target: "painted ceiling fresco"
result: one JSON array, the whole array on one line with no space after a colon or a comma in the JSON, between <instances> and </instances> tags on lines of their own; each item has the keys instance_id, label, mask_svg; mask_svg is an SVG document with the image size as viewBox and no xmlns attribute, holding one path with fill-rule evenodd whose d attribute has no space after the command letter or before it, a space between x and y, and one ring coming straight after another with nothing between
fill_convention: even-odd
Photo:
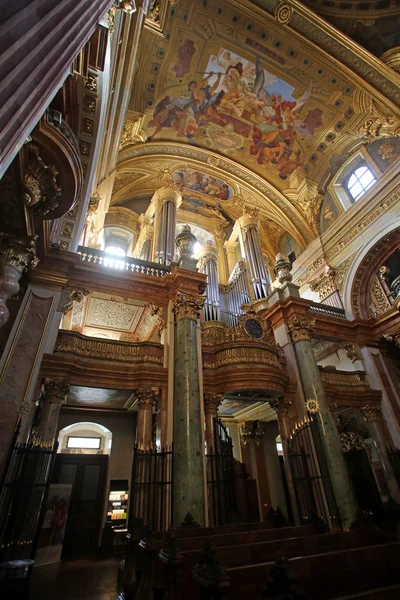
<instances>
[{"instance_id":1,"label":"painted ceiling fresco","mask_svg":"<svg viewBox=\"0 0 400 600\"><path fill-rule=\"evenodd\" d=\"M174 182L182 187L195 192L200 192L219 200L228 200L233 196L233 191L230 186L220 179L212 176L192 169L181 171L176 171L173 175Z\"/></svg>"},{"instance_id":2,"label":"painted ceiling fresco","mask_svg":"<svg viewBox=\"0 0 400 600\"><path fill-rule=\"evenodd\" d=\"M193 47L187 38L177 50L178 61L173 69L176 79L164 88L162 97L156 105L148 125L148 140L163 138L166 134L189 143L210 148L234 157L240 154L248 163L256 163L266 169L275 169L283 180L298 167L304 165L301 140L313 137L315 130L323 125L323 111L320 107L308 108L307 104L312 92L312 81L307 82L307 86L299 97L294 97L294 88L284 80L266 70L257 55L252 61L221 47L216 54L210 54L204 71L192 69ZM179 86L181 76L190 72L188 85Z\"/></svg>"}]
</instances>

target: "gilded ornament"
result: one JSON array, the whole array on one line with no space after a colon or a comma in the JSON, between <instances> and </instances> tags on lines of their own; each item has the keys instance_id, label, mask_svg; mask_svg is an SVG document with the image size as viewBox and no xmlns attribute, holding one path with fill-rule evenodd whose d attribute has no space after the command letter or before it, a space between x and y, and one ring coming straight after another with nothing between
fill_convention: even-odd
<instances>
[{"instance_id":1,"label":"gilded ornament","mask_svg":"<svg viewBox=\"0 0 400 600\"><path fill-rule=\"evenodd\" d=\"M293 316L288 323L288 328L293 342L305 340L309 340L312 332L315 326L315 319L310 319L305 317L301 317Z\"/></svg>"},{"instance_id":2,"label":"gilded ornament","mask_svg":"<svg viewBox=\"0 0 400 600\"><path fill-rule=\"evenodd\" d=\"M276 8L275 13L275 17L278 22L285 25L289 24L293 16L293 8L290 4L286 2L281 0Z\"/></svg>"},{"instance_id":3,"label":"gilded ornament","mask_svg":"<svg viewBox=\"0 0 400 600\"><path fill-rule=\"evenodd\" d=\"M283 416L288 416L291 408L292 406L292 401L288 401L283 398L278 398L269 401L269 404L272 409L279 414Z\"/></svg>"},{"instance_id":4,"label":"gilded ornament","mask_svg":"<svg viewBox=\"0 0 400 600\"><path fill-rule=\"evenodd\" d=\"M354 344L351 343L346 341L342 341L340 345L345 350L346 354L346 355L350 360L353 363L360 359L360 355Z\"/></svg>"},{"instance_id":5,"label":"gilded ornament","mask_svg":"<svg viewBox=\"0 0 400 600\"><path fill-rule=\"evenodd\" d=\"M157 403L158 397L160 392L158 388L138 388L135 393L135 396L137 400L139 410L146 410L150 409L153 410L157 408Z\"/></svg>"},{"instance_id":6,"label":"gilded ornament","mask_svg":"<svg viewBox=\"0 0 400 600\"><path fill-rule=\"evenodd\" d=\"M59 198L62 193L62 189L59 185L57 179L59 174L54 165L49 165L45 164L40 154L40 148L35 144L29 142L28 147L29 159L25 168L23 179L23 198L26 206L34 209L34 212L43 216L55 209L59 206Z\"/></svg>"},{"instance_id":7,"label":"gilded ornament","mask_svg":"<svg viewBox=\"0 0 400 600\"><path fill-rule=\"evenodd\" d=\"M366 405L359 409L366 421L375 421L379 419L381 412L380 406L374 405Z\"/></svg>"},{"instance_id":8,"label":"gilded ornament","mask_svg":"<svg viewBox=\"0 0 400 600\"><path fill-rule=\"evenodd\" d=\"M16 238L9 234L0 232L0 263L4 264L17 270L21 274L31 268L36 267L39 262L39 260L36 255L36 245L37 235Z\"/></svg>"},{"instance_id":9,"label":"gilded ornament","mask_svg":"<svg viewBox=\"0 0 400 600\"><path fill-rule=\"evenodd\" d=\"M43 380L44 393L44 397L47 402L60 404L65 403L65 399L70 389L70 385L68 381L64 379L51 378L47 378Z\"/></svg>"},{"instance_id":10,"label":"gilded ornament","mask_svg":"<svg viewBox=\"0 0 400 600\"><path fill-rule=\"evenodd\" d=\"M371 118L366 121L363 126L360 133L367 138L369 142L384 138L400 137L400 119L391 115L392 116L384 116L380 115Z\"/></svg>"},{"instance_id":11,"label":"gilded ornament","mask_svg":"<svg viewBox=\"0 0 400 600\"><path fill-rule=\"evenodd\" d=\"M388 141L383 143L382 143L380 147L379 146L378 154L381 155L383 160L388 160L394 158L395 146L389 142Z\"/></svg>"},{"instance_id":12,"label":"gilded ornament","mask_svg":"<svg viewBox=\"0 0 400 600\"><path fill-rule=\"evenodd\" d=\"M358 373L346 372L336 372L322 371L321 375L323 382L331 385L345 387L367 387L366 382L362 379Z\"/></svg>"},{"instance_id":13,"label":"gilded ornament","mask_svg":"<svg viewBox=\"0 0 400 600\"><path fill-rule=\"evenodd\" d=\"M97 92L97 77L92 74L89 74L86 80L86 82L85 87L91 91L93 92ZM109 13L111 10L110 8L110 10Z\"/></svg>"},{"instance_id":14,"label":"gilded ornament","mask_svg":"<svg viewBox=\"0 0 400 600\"><path fill-rule=\"evenodd\" d=\"M305 407L307 412L311 414L315 414L319 412L320 408L318 400L315 398L310 398L305 401Z\"/></svg>"},{"instance_id":15,"label":"gilded ornament","mask_svg":"<svg viewBox=\"0 0 400 600\"><path fill-rule=\"evenodd\" d=\"M69 335L67 339L61 336L61 341L56 344L55 352L68 353L84 357L130 363L149 363L161 366L163 365L163 356L159 354L147 355L147 348L139 345L127 345L107 340L107 341L92 339L85 339L81 337ZM74 325L75 329L80 329L80 320Z\"/></svg>"},{"instance_id":16,"label":"gilded ornament","mask_svg":"<svg viewBox=\"0 0 400 600\"><path fill-rule=\"evenodd\" d=\"M217 414L219 406L223 402L224 398L224 394L212 394L204 393L204 408L206 414Z\"/></svg>"},{"instance_id":17,"label":"gilded ornament","mask_svg":"<svg viewBox=\"0 0 400 600\"><path fill-rule=\"evenodd\" d=\"M178 291L177 296L173 302L173 310L176 316L177 321L178 320L183 318L187 318L196 320L200 318L200 314L205 302L205 296L192 294L188 294L180 291Z\"/></svg>"},{"instance_id":18,"label":"gilded ornament","mask_svg":"<svg viewBox=\"0 0 400 600\"><path fill-rule=\"evenodd\" d=\"M217 157L212 155L208 157L207 162L210 166L217 167L218 167L220 163L220 159Z\"/></svg>"},{"instance_id":19,"label":"gilded ornament","mask_svg":"<svg viewBox=\"0 0 400 600\"><path fill-rule=\"evenodd\" d=\"M84 290L72 291L69 296L69 300L67 304L66 303L63 310L63 314L66 315L67 314L73 309L74 303L78 304L82 302L84 298L90 294L90 291L89 291L85 289Z\"/></svg>"}]
</instances>

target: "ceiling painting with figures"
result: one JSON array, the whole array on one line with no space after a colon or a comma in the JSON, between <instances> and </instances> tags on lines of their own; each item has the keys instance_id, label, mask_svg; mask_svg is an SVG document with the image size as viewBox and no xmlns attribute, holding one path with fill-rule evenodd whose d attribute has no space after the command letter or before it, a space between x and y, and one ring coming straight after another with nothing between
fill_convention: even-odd
<instances>
[{"instance_id":1,"label":"ceiling painting with figures","mask_svg":"<svg viewBox=\"0 0 400 600\"><path fill-rule=\"evenodd\" d=\"M271 176L285 181L296 169L304 167L308 150L313 139L323 126L325 118L330 118L332 114L321 99L321 86L311 78L302 78L300 82L294 76L300 73L288 61L248 38L244 40L244 48L233 51L228 44L216 39L214 45L196 43L182 32L177 32L180 36L179 45L171 57L168 68L159 79L155 98L151 109L146 109L145 128L148 141L174 140L216 151L245 164L265 177Z\"/></svg>"}]
</instances>

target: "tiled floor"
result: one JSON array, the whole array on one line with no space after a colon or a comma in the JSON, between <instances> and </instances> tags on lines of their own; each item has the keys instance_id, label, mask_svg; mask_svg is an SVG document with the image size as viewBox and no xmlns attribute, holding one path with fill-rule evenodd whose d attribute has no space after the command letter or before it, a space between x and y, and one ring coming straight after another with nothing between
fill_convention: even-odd
<instances>
[{"instance_id":1,"label":"tiled floor","mask_svg":"<svg viewBox=\"0 0 400 600\"><path fill-rule=\"evenodd\" d=\"M118 593L117 579L119 560L114 559L100 560L86 560L64 561L59 564L40 567L35 568L32 576L29 600L72 600L116 600Z\"/></svg>"}]
</instances>

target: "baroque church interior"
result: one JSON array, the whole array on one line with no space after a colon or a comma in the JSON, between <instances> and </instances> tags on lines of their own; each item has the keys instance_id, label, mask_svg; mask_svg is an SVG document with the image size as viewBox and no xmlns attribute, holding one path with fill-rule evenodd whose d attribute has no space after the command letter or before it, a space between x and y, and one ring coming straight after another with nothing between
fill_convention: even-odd
<instances>
[{"instance_id":1,"label":"baroque church interior","mask_svg":"<svg viewBox=\"0 0 400 600\"><path fill-rule=\"evenodd\" d=\"M400 593L400 190L398 177L400 161L400 9L398 0L111 0L23 0L3 5L0 28L0 587L7 598L121 600L205 598L332 599L399 599Z\"/></svg>"}]
</instances>

